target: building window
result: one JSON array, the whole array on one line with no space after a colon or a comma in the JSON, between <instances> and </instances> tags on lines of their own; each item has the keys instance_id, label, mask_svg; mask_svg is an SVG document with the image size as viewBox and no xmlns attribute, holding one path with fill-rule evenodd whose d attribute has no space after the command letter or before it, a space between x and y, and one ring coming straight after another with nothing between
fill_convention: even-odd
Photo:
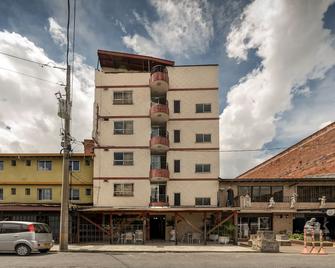
<instances>
[{"instance_id":1,"label":"building window","mask_svg":"<svg viewBox=\"0 0 335 268\"><path fill-rule=\"evenodd\" d=\"M80 193L79 189L71 188L70 191L70 200L80 200Z\"/></svg>"},{"instance_id":2,"label":"building window","mask_svg":"<svg viewBox=\"0 0 335 268\"><path fill-rule=\"evenodd\" d=\"M31 193L31 189L29 188L25 188L25 195L30 195Z\"/></svg>"},{"instance_id":3,"label":"building window","mask_svg":"<svg viewBox=\"0 0 335 268\"><path fill-rule=\"evenodd\" d=\"M0 200L3 200L4 198L3 192L3 188L0 188Z\"/></svg>"},{"instance_id":4,"label":"building window","mask_svg":"<svg viewBox=\"0 0 335 268\"><path fill-rule=\"evenodd\" d=\"M180 100L174 100L174 113L180 113Z\"/></svg>"},{"instance_id":5,"label":"building window","mask_svg":"<svg viewBox=\"0 0 335 268\"><path fill-rule=\"evenodd\" d=\"M174 160L174 173L180 173L180 160Z\"/></svg>"},{"instance_id":6,"label":"building window","mask_svg":"<svg viewBox=\"0 0 335 268\"><path fill-rule=\"evenodd\" d=\"M46 160L39 160L38 163L38 170L43 171L51 171L52 169L52 161Z\"/></svg>"},{"instance_id":7,"label":"building window","mask_svg":"<svg viewBox=\"0 0 335 268\"><path fill-rule=\"evenodd\" d=\"M195 200L195 205L198 206L209 206L211 205L210 198L208 197L196 197Z\"/></svg>"},{"instance_id":8,"label":"building window","mask_svg":"<svg viewBox=\"0 0 335 268\"><path fill-rule=\"evenodd\" d=\"M90 159L85 159L85 164L86 166L90 166L90 161L91 163Z\"/></svg>"},{"instance_id":9,"label":"building window","mask_svg":"<svg viewBox=\"0 0 335 268\"><path fill-rule=\"evenodd\" d=\"M91 196L92 194L92 189L90 188L86 188L85 191L86 196Z\"/></svg>"},{"instance_id":10,"label":"building window","mask_svg":"<svg viewBox=\"0 0 335 268\"><path fill-rule=\"evenodd\" d=\"M69 170L72 171L80 171L80 161L78 160L70 160L69 163Z\"/></svg>"},{"instance_id":11,"label":"building window","mask_svg":"<svg viewBox=\"0 0 335 268\"><path fill-rule=\"evenodd\" d=\"M113 104L133 104L133 102L132 91L117 91L113 92Z\"/></svg>"},{"instance_id":12,"label":"building window","mask_svg":"<svg viewBox=\"0 0 335 268\"><path fill-rule=\"evenodd\" d=\"M129 166L134 164L133 157L133 152L114 152L114 165L118 165Z\"/></svg>"},{"instance_id":13,"label":"building window","mask_svg":"<svg viewBox=\"0 0 335 268\"><path fill-rule=\"evenodd\" d=\"M38 193L38 200L52 200L52 189L50 188L40 188L42 189L37 189Z\"/></svg>"},{"instance_id":14,"label":"building window","mask_svg":"<svg viewBox=\"0 0 335 268\"><path fill-rule=\"evenodd\" d=\"M247 194L251 197L251 201L254 202L269 202L270 198L273 197L275 202L283 202L283 187L281 186L240 186L239 189L239 196L244 196Z\"/></svg>"},{"instance_id":15,"label":"building window","mask_svg":"<svg viewBox=\"0 0 335 268\"><path fill-rule=\"evenodd\" d=\"M196 104L196 113L210 113L211 111L211 104Z\"/></svg>"},{"instance_id":16,"label":"building window","mask_svg":"<svg viewBox=\"0 0 335 268\"><path fill-rule=\"evenodd\" d=\"M117 135L129 135L133 134L133 121L114 121L114 134Z\"/></svg>"},{"instance_id":17,"label":"building window","mask_svg":"<svg viewBox=\"0 0 335 268\"><path fill-rule=\"evenodd\" d=\"M196 134L196 143L210 143L211 141L211 134Z\"/></svg>"},{"instance_id":18,"label":"building window","mask_svg":"<svg viewBox=\"0 0 335 268\"><path fill-rule=\"evenodd\" d=\"M174 206L180 206L181 204L181 194L179 193L174 193Z\"/></svg>"},{"instance_id":19,"label":"building window","mask_svg":"<svg viewBox=\"0 0 335 268\"><path fill-rule=\"evenodd\" d=\"M126 183L128 184L114 184L114 196L133 196L134 194L134 184L130 183Z\"/></svg>"},{"instance_id":20,"label":"building window","mask_svg":"<svg viewBox=\"0 0 335 268\"><path fill-rule=\"evenodd\" d=\"M319 198L323 196L327 197L326 198L326 202L335 202L335 186L298 186L297 188L298 202L319 202Z\"/></svg>"},{"instance_id":21,"label":"building window","mask_svg":"<svg viewBox=\"0 0 335 268\"><path fill-rule=\"evenodd\" d=\"M210 164L196 164L195 167L195 172L198 173L206 173L210 172Z\"/></svg>"},{"instance_id":22,"label":"building window","mask_svg":"<svg viewBox=\"0 0 335 268\"><path fill-rule=\"evenodd\" d=\"M4 170L4 161L0 161L0 171L3 170Z\"/></svg>"},{"instance_id":23,"label":"building window","mask_svg":"<svg viewBox=\"0 0 335 268\"><path fill-rule=\"evenodd\" d=\"M11 160L11 166L16 166L16 160Z\"/></svg>"},{"instance_id":24,"label":"building window","mask_svg":"<svg viewBox=\"0 0 335 268\"><path fill-rule=\"evenodd\" d=\"M31 166L31 160L26 160L25 162L26 166Z\"/></svg>"},{"instance_id":25,"label":"building window","mask_svg":"<svg viewBox=\"0 0 335 268\"><path fill-rule=\"evenodd\" d=\"M174 130L174 143L180 143L180 130Z\"/></svg>"},{"instance_id":26,"label":"building window","mask_svg":"<svg viewBox=\"0 0 335 268\"><path fill-rule=\"evenodd\" d=\"M16 188L11 188L11 195L16 195Z\"/></svg>"}]
</instances>

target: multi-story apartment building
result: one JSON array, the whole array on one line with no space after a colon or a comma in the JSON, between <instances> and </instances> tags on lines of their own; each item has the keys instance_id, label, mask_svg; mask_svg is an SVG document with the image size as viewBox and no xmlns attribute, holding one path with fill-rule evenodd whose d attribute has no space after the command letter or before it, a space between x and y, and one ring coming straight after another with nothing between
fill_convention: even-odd
<instances>
[{"instance_id":1,"label":"multi-story apartment building","mask_svg":"<svg viewBox=\"0 0 335 268\"><path fill-rule=\"evenodd\" d=\"M219 167L219 140L218 65L199 65L177 66L171 61L145 56L98 50L100 69L96 71L95 107L93 136L95 143L94 176L93 180L94 190L94 210L106 213L114 212L114 218L129 211L140 211L147 222L147 239L170 239L166 227L175 217L175 212L181 213L192 211L193 215L180 216L180 218L191 217L194 225L203 228L203 212L221 211L217 202Z\"/></svg>"},{"instance_id":2,"label":"multi-story apartment building","mask_svg":"<svg viewBox=\"0 0 335 268\"><path fill-rule=\"evenodd\" d=\"M56 153L2 153L0 156L0 220L20 220L46 222L51 226L56 240L58 239L62 176L62 154ZM77 153L73 153L70 162L70 202L73 209L77 207L88 205L92 205L93 197L92 185L93 165L93 161L92 154Z\"/></svg>"},{"instance_id":3,"label":"multi-story apartment building","mask_svg":"<svg viewBox=\"0 0 335 268\"><path fill-rule=\"evenodd\" d=\"M313 217L319 221L327 239L335 239L335 123L332 123L275 156L243 173L235 179L229 180L222 179L220 183L220 189L221 205L228 205L238 208L238 216L239 238L245 238L260 229L272 230L276 233L302 233L306 221ZM245 195L249 196L249 202L245 202ZM227 201L229 193L232 200ZM271 197L275 203L271 204Z\"/></svg>"}]
</instances>

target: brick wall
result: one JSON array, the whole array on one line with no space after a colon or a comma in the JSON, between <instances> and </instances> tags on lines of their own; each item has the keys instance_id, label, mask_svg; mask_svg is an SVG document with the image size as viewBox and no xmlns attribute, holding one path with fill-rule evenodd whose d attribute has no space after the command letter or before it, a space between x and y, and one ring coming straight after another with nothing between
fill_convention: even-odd
<instances>
[{"instance_id":1,"label":"brick wall","mask_svg":"<svg viewBox=\"0 0 335 268\"><path fill-rule=\"evenodd\" d=\"M299 178L316 175L335 174L335 123L333 123L306 138L283 152L242 174L237 178Z\"/></svg>"}]
</instances>

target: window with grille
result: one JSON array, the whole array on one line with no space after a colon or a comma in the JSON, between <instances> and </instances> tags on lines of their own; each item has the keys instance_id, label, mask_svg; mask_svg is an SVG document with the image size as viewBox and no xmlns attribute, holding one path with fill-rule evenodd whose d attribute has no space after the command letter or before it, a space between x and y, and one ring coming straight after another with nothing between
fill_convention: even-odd
<instances>
[{"instance_id":1,"label":"window with grille","mask_svg":"<svg viewBox=\"0 0 335 268\"><path fill-rule=\"evenodd\" d=\"M117 135L129 135L133 134L133 121L114 121L114 134Z\"/></svg>"},{"instance_id":2,"label":"window with grille","mask_svg":"<svg viewBox=\"0 0 335 268\"><path fill-rule=\"evenodd\" d=\"M31 189L29 188L25 188L25 195L30 195L31 191Z\"/></svg>"},{"instance_id":3,"label":"window with grille","mask_svg":"<svg viewBox=\"0 0 335 268\"><path fill-rule=\"evenodd\" d=\"M239 189L239 196L244 196L247 194L251 197L251 201L254 202L269 202L270 198L273 197L275 202L283 202L283 186L240 186Z\"/></svg>"},{"instance_id":4,"label":"window with grille","mask_svg":"<svg viewBox=\"0 0 335 268\"><path fill-rule=\"evenodd\" d=\"M195 200L195 205L198 206L210 206L211 202L210 203L210 198L208 197L196 197Z\"/></svg>"},{"instance_id":5,"label":"window with grille","mask_svg":"<svg viewBox=\"0 0 335 268\"><path fill-rule=\"evenodd\" d=\"M16 195L16 188L11 188L11 193L12 195Z\"/></svg>"},{"instance_id":6,"label":"window with grille","mask_svg":"<svg viewBox=\"0 0 335 268\"><path fill-rule=\"evenodd\" d=\"M211 111L211 104L196 104L196 113L210 113Z\"/></svg>"},{"instance_id":7,"label":"window with grille","mask_svg":"<svg viewBox=\"0 0 335 268\"><path fill-rule=\"evenodd\" d=\"M39 160L38 163L38 170L41 171L51 171L52 169L52 161L46 160L48 161L44 160Z\"/></svg>"},{"instance_id":8,"label":"window with grille","mask_svg":"<svg viewBox=\"0 0 335 268\"><path fill-rule=\"evenodd\" d=\"M196 134L196 143L210 143L211 141L211 134Z\"/></svg>"},{"instance_id":9,"label":"window with grille","mask_svg":"<svg viewBox=\"0 0 335 268\"><path fill-rule=\"evenodd\" d=\"M114 165L125 166L129 166L134 164L133 156L133 152L115 152L114 155Z\"/></svg>"},{"instance_id":10,"label":"window with grille","mask_svg":"<svg viewBox=\"0 0 335 268\"><path fill-rule=\"evenodd\" d=\"M40 188L42 189L37 189L38 195L38 200L52 200L52 189L50 188Z\"/></svg>"},{"instance_id":11,"label":"window with grille","mask_svg":"<svg viewBox=\"0 0 335 268\"><path fill-rule=\"evenodd\" d=\"M4 161L0 161L0 171L4 169Z\"/></svg>"},{"instance_id":12,"label":"window with grille","mask_svg":"<svg viewBox=\"0 0 335 268\"><path fill-rule=\"evenodd\" d=\"M3 200L4 198L3 188L0 188L0 200Z\"/></svg>"},{"instance_id":13,"label":"window with grille","mask_svg":"<svg viewBox=\"0 0 335 268\"><path fill-rule=\"evenodd\" d=\"M196 164L195 167L195 172L198 173L203 173L210 172L210 164Z\"/></svg>"},{"instance_id":14,"label":"window with grille","mask_svg":"<svg viewBox=\"0 0 335 268\"><path fill-rule=\"evenodd\" d=\"M31 160L26 160L25 164L26 162L26 166L31 166Z\"/></svg>"},{"instance_id":15,"label":"window with grille","mask_svg":"<svg viewBox=\"0 0 335 268\"><path fill-rule=\"evenodd\" d=\"M11 166L16 166L16 160L11 160Z\"/></svg>"},{"instance_id":16,"label":"window with grille","mask_svg":"<svg viewBox=\"0 0 335 268\"><path fill-rule=\"evenodd\" d=\"M92 189L91 188L87 188L85 191L86 196L88 196L92 195Z\"/></svg>"},{"instance_id":17,"label":"window with grille","mask_svg":"<svg viewBox=\"0 0 335 268\"><path fill-rule=\"evenodd\" d=\"M335 186L298 186L297 189L298 198L298 202L319 202L319 198L322 198L322 196L326 196L326 202L335 202Z\"/></svg>"},{"instance_id":18,"label":"window with grille","mask_svg":"<svg viewBox=\"0 0 335 268\"><path fill-rule=\"evenodd\" d=\"M69 163L69 170L72 171L80 171L80 161L78 160L70 160Z\"/></svg>"},{"instance_id":19,"label":"window with grille","mask_svg":"<svg viewBox=\"0 0 335 268\"><path fill-rule=\"evenodd\" d=\"M134 184L130 183L126 183L128 184L114 184L114 196L133 196L134 194Z\"/></svg>"},{"instance_id":20,"label":"window with grille","mask_svg":"<svg viewBox=\"0 0 335 268\"><path fill-rule=\"evenodd\" d=\"M132 91L117 91L113 92L113 104L133 104L133 96Z\"/></svg>"}]
</instances>

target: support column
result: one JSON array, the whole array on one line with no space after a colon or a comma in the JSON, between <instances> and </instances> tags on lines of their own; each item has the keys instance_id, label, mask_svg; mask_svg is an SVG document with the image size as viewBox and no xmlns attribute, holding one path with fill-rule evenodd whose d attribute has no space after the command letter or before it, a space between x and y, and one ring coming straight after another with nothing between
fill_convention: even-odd
<instances>
[{"instance_id":1,"label":"support column","mask_svg":"<svg viewBox=\"0 0 335 268\"><path fill-rule=\"evenodd\" d=\"M145 244L146 236L146 227L147 229L146 225L147 219L146 220L146 216L145 212L142 216L143 222L143 244Z\"/></svg>"},{"instance_id":2,"label":"support column","mask_svg":"<svg viewBox=\"0 0 335 268\"><path fill-rule=\"evenodd\" d=\"M175 245L179 244L178 243L178 239L177 224L177 214L175 211L174 216L174 222L175 236Z\"/></svg>"},{"instance_id":3,"label":"support column","mask_svg":"<svg viewBox=\"0 0 335 268\"><path fill-rule=\"evenodd\" d=\"M203 215L204 232L203 236L204 238L203 237L204 241L204 245L207 245L207 212L204 212Z\"/></svg>"},{"instance_id":4,"label":"support column","mask_svg":"<svg viewBox=\"0 0 335 268\"><path fill-rule=\"evenodd\" d=\"M235 227L234 236L234 243L237 244L238 240L238 215L237 211L234 211L233 214L233 219Z\"/></svg>"},{"instance_id":5,"label":"support column","mask_svg":"<svg viewBox=\"0 0 335 268\"><path fill-rule=\"evenodd\" d=\"M111 212L110 214L110 244L113 244L113 239L114 235L113 230L113 217Z\"/></svg>"},{"instance_id":6,"label":"support column","mask_svg":"<svg viewBox=\"0 0 335 268\"><path fill-rule=\"evenodd\" d=\"M76 232L77 230L76 237L76 242L79 243L80 243L80 214L81 213L77 212L77 228Z\"/></svg>"}]
</instances>

